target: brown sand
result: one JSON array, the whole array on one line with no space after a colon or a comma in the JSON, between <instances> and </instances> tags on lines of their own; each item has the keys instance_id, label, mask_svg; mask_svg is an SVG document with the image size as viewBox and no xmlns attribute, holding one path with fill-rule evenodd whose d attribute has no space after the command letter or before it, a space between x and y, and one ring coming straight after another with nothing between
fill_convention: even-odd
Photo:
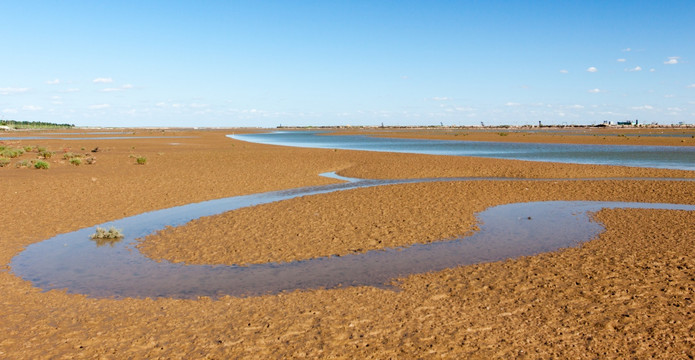
<instances>
[{"instance_id":1,"label":"brown sand","mask_svg":"<svg viewBox=\"0 0 695 360\"><path fill-rule=\"evenodd\" d=\"M693 212L646 210L604 210L597 215L609 230L598 238L577 248L502 262L458 268L402 279L400 292L364 287L330 290L303 291L258 297L187 300L155 299L93 299L57 291L42 292L8 271L11 258L27 245L56 234L155 209L222 197L333 182L315 174L338 169L346 176L383 177L460 176L576 177L637 176L693 177L693 172L537 163L484 159L283 148L242 143L224 138L224 131L170 132L166 134L195 136L188 139L49 141L26 141L23 145L44 145L53 150L101 147L95 165L75 167L52 158L50 170L0 168L3 186L2 203L7 213L0 225L0 255L4 269L0 274L0 358L192 358L367 357L371 358L456 357L638 357L683 358L695 356L693 309L695 216ZM313 257L320 253L353 252L355 237L363 251L374 247L369 236L393 243L433 240L472 229L472 212L492 204L537 199L563 199L657 201L695 204L695 189L691 182L604 181L543 183L515 182L446 183L403 185L316 196L246 209L199 222L144 243L151 252L186 261L240 262ZM219 237L207 237L206 246L196 253L178 240L198 241L177 236L196 227L208 232L266 227L268 231L300 230L307 235L337 230L354 220L357 232L334 232L338 240L315 252L300 243L283 239L289 250L270 249L270 254L223 254ZM359 213L340 213L338 203L362 204L360 210L376 217L368 221L357 221ZM311 220L311 209L324 209L322 226ZM147 156L147 165L135 165L129 154ZM453 224L447 218L457 210L462 223ZM398 226L399 219L415 226ZM286 211L292 203L303 208ZM385 229L371 229L383 222Z\"/></svg>"}]
</instances>

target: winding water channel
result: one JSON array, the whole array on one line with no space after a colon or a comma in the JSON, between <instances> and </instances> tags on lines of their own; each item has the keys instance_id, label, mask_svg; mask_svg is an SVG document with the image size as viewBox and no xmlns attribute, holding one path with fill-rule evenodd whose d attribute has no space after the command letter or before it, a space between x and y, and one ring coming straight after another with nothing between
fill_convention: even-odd
<instances>
[{"instance_id":1,"label":"winding water channel","mask_svg":"<svg viewBox=\"0 0 695 360\"><path fill-rule=\"evenodd\" d=\"M15 274L43 289L61 289L94 297L150 297L195 298L202 296L218 297L224 295L249 296L301 289L329 288L363 285L389 287L393 279L411 274L438 270L461 265L492 261L556 250L590 240L603 230L602 225L591 221L587 213L601 209L621 207L695 210L695 205L608 202L558 201L507 204L490 208L477 214L480 230L473 235L451 240L342 256L332 256L293 262L227 266L223 265L187 265L165 261L157 262L142 255L135 246L138 239L169 226L178 226L200 217L213 215L240 208L305 196L359 188L397 184L439 181L518 180L514 179L483 179L467 178L445 179L369 180L344 178L331 174L322 174L347 181L346 183L294 189L227 198L185 205L146 213L99 225L123 229L126 237L118 242L104 245L88 239L97 226L59 235L29 246L12 260L10 267Z\"/></svg>"}]
</instances>

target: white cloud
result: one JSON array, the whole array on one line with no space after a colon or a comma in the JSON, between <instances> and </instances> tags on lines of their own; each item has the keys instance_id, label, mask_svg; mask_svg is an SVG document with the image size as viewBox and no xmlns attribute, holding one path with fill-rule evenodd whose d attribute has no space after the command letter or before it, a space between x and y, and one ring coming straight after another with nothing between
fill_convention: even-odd
<instances>
[{"instance_id":1,"label":"white cloud","mask_svg":"<svg viewBox=\"0 0 695 360\"><path fill-rule=\"evenodd\" d=\"M108 104L95 104L97 105L92 105L88 107L91 109L105 109L110 107L110 105Z\"/></svg>"},{"instance_id":2,"label":"white cloud","mask_svg":"<svg viewBox=\"0 0 695 360\"><path fill-rule=\"evenodd\" d=\"M590 67L585 71L593 73L598 71L598 69L597 68L592 66L593 67Z\"/></svg>"},{"instance_id":3,"label":"white cloud","mask_svg":"<svg viewBox=\"0 0 695 360\"><path fill-rule=\"evenodd\" d=\"M112 83L113 81L113 79L111 78L95 78L93 81L93 83Z\"/></svg>"},{"instance_id":4,"label":"white cloud","mask_svg":"<svg viewBox=\"0 0 695 360\"><path fill-rule=\"evenodd\" d=\"M663 62L665 63L663 64L670 64L668 65L674 64L678 64L679 61L677 60L681 57L677 57L678 56L674 57L668 57L668 60Z\"/></svg>"},{"instance_id":5,"label":"white cloud","mask_svg":"<svg viewBox=\"0 0 695 360\"><path fill-rule=\"evenodd\" d=\"M209 106L210 105L197 103L193 103L189 105L191 106L189 107L194 108L205 108Z\"/></svg>"},{"instance_id":6,"label":"white cloud","mask_svg":"<svg viewBox=\"0 0 695 360\"><path fill-rule=\"evenodd\" d=\"M641 71L643 69L639 66L635 66L634 68L625 69L626 71L633 72Z\"/></svg>"},{"instance_id":7,"label":"white cloud","mask_svg":"<svg viewBox=\"0 0 695 360\"><path fill-rule=\"evenodd\" d=\"M630 52L631 50L631 48L626 48L621 50L624 52Z\"/></svg>"},{"instance_id":8,"label":"white cloud","mask_svg":"<svg viewBox=\"0 0 695 360\"><path fill-rule=\"evenodd\" d=\"M49 80L45 82L46 84L51 85L56 85L60 83L60 80L59 79L55 79L53 80Z\"/></svg>"},{"instance_id":9,"label":"white cloud","mask_svg":"<svg viewBox=\"0 0 695 360\"><path fill-rule=\"evenodd\" d=\"M133 88L133 85L129 84L125 84L120 87L114 88L113 87L109 88L105 88L100 91L102 92L115 92L127 90Z\"/></svg>"},{"instance_id":10,"label":"white cloud","mask_svg":"<svg viewBox=\"0 0 695 360\"><path fill-rule=\"evenodd\" d=\"M565 69L563 69L559 71L561 72L559 73L567 74L569 71Z\"/></svg>"},{"instance_id":11,"label":"white cloud","mask_svg":"<svg viewBox=\"0 0 695 360\"><path fill-rule=\"evenodd\" d=\"M616 62L626 62L626 59L622 58L620 58L616 60L618 61Z\"/></svg>"},{"instance_id":12,"label":"white cloud","mask_svg":"<svg viewBox=\"0 0 695 360\"><path fill-rule=\"evenodd\" d=\"M166 103L164 102L159 102L155 104L155 106L159 107L163 107L166 106Z\"/></svg>"},{"instance_id":13,"label":"white cloud","mask_svg":"<svg viewBox=\"0 0 695 360\"><path fill-rule=\"evenodd\" d=\"M431 99L431 100L438 101L447 101L452 99L448 97L434 97L432 98Z\"/></svg>"},{"instance_id":14,"label":"white cloud","mask_svg":"<svg viewBox=\"0 0 695 360\"><path fill-rule=\"evenodd\" d=\"M68 88L70 89L66 89L61 92L65 93L79 92L81 90L78 88Z\"/></svg>"},{"instance_id":15,"label":"white cloud","mask_svg":"<svg viewBox=\"0 0 695 360\"><path fill-rule=\"evenodd\" d=\"M18 113L17 109L11 108L7 108L2 110L2 113L13 114L14 114Z\"/></svg>"},{"instance_id":16,"label":"white cloud","mask_svg":"<svg viewBox=\"0 0 695 360\"><path fill-rule=\"evenodd\" d=\"M584 106L576 104L575 105L571 105L567 106L567 108L572 109L583 109L584 107Z\"/></svg>"},{"instance_id":17,"label":"white cloud","mask_svg":"<svg viewBox=\"0 0 695 360\"><path fill-rule=\"evenodd\" d=\"M671 94L668 94L664 95L664 98L675 98L675 95Z\"/></svg>"},{"instance_id":18,"label":"white cloud","mask_svg":"<svg viewBox=\"0 0 695 360\"><path fill-rule=\"evenodd\" d=\"M13 88L7 87L9 88L0 88L0 95L9 95L21 93L26 92L30 89L26 88Z\"/></svg>"},{"instance_id":19,"label":"white cloud","mask_svg":"<svg viewBox=\"0 0 695 360\"><path fill-rule=\"evenodd\" d=\"M695 83L691 84L686 87L691 88L695 88Z\"/></svg>"},{"instance_id":20,"label":"white cloud","mask_svg":"<svg viewBox=\"0 0 695 360\"><path fill-rule=\"evenodd\" d=\"M650 68L649 72L650 71L651 72L655 72L656 70L654 68Z\"/></svg>"},{"instance_id":21,"label":"white cloud","mask_svg":"<svg viewBox=\"0 0 695 360\"><path fill-rule=\"evenodd\" d=\"M591 89L587 91L590 93L599 93L604 92L603 90L596 88L595 89Z\"/></svg>"},{"instance_id":22,"label":"white cloud","mask_svg":"<svg viewBox=\"0 0 695 360\"><path fill-rule=\"evenodd\" d=\"M33 111L43 110L42 109L42 107L33 105L26 105L22 107L22 110Z\"/></svg>"},{"instance_id":23,"label":"white cloud","mask_svg":"<svg viewBox=\"0 0 695 360\"><path fill-rule=\"evenodd\" d=\"M632 107L632 109L637 110L654 110L654 107L650 105L644 105L642 106Z\"/></svg>"},{"instance_id":24,"label":"white cloud","mask_svg":"<svg viewBox=\"0 0 695 360\"><path fill-rule=\"evenodd\" d=\"M522 105L520 103L512 102L508 102L504 105L507 106L518 106Z\"/></svg>"}]
</instances>

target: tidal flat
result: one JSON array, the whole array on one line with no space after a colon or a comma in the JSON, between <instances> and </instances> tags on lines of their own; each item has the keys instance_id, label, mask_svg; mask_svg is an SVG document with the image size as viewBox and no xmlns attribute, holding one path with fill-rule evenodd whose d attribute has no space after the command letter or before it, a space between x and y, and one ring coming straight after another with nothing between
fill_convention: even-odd
<instances>
[{"instance_id":1,"label":"tidal flat","mask_svg":"<svg viewBox=\"0 0 695 360\"><path fill-rule=\"evenodd\" d=\"M203 219L141 239L140 250L155 259L194 264L235 264L242 262L290 261L335 253L350 253L437 241L476 230L474 213L496 205L529 201L620 201L695 204L695 182L666 180L695 178L693 171L613 166L548 163L480 158L283 147L248 143L226 138L229 133L252 132L247 129L195 130L134 130L116 140L81 132L85 140L37 139L4 141L13 147L41 145L58 154L97 151L95 164L75 166L60 156L50 157L47 171L11 166L0 168L3 189L2 202L7 215L0 225L0 301L3 305L0 314L0 358L246 358L321 357L400 358L583 357L644 357L667 358L694 356L692 302L695 285L695 213L691 211L644 209L609 209L593 215L607 230L583 245L532 256L458 267L396 279L394 289L365 286L293 291L261 296L182 299L156 298L98 298L55 290L43 291L13 273L9 262L25 247L56 235L150 211L220 198L341 182L317 175L331 170L348 177L387 179L438 177L506 177L511 181L440 182L386 186L300 198L243 209ZM692 138L641 136L653 145L691 146ZM604 141L596 136L565 135L565 142ZM555 141L563 134L532 134L534 141ZM407 136L433 137L432 131L410 131ZM483 134L512 142L518 135ZM605 136L607 143L631 141L619 136ZM558 181L515 181L519 179L570 179ZM137 157L147 157L146 165L137 165ZM462 140L476 140L473 132Z\"/></svg>"}]
</instances>

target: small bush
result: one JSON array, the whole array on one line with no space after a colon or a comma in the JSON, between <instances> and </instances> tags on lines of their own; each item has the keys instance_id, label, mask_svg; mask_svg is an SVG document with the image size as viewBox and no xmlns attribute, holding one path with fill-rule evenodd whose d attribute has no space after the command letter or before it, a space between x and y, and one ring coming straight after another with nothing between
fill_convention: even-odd
<instances>
[{"instance_id":1,"label":"small bush","mask_svg":"<svg viewBox=\"0 0 695 360\"><path fill-rule=\"evenodd\" d=\"M509 134L510 133L503 132L499 132L498 135L501 136L508 136Z\"/></svg>"},{"instance_id":2,"label":"small bush","mask_svg":"<svg viewBox=\"0 0 695 360\"><path fill-rule=\"evenodd\" d=\"M29 161L27 160L22 160L18 162L17 161L16 166L17 168L26 167L30 166L29 165Z\"/></svg>"},{"instance_id":3,"label":"small bush","mask_svg":"<svg viewBox=\"0 0 695 360\"><path fill-rule=\"evenodd\" d=\"M86 157L86 163L87 165L91 165L95 163L96 162L96 158L92 157L88 157L87 159Z\"/></svg>"},{"instance_id":4,"label":"small bush","mask_svg":"<svg viewBox=\"0 0 695 360\"><path fill-rule=\"evenodd\" d=\"M15 158L23 154L25 150L21 149L5 148L1 151L0 152L0 156L10 158Z\"/></svg>"},{"instance_id":5,"label":"small bush","mask_svg":"<svg viewBox=\"0 0 695 360\"><path fill-rule=\"evenodd\" d=\"M45 159L48 159L52 157L53 153L53 152L48 151L45 150L41 151L37 154Z\"/></svg>"},{"instance_id":6,"label":"small bush","mask_svg":"<svg viewBox=\"0 0 695 360\"><path fill-rule=\"evenodd\" d=\"M123 237L124 237L121 230L113 227L111 227L107 230L103 228L99 227L97 227L95 233L90 236L90 239L119 239Z\"/></svg>"},{"instance_id":7,"label":"small bush","mask_svg":"<svg viewBox=\"0 0 695 360\"><path fill-rule=\"evenodd\" d=\"M24 149L25 152L29 152L33 150L33 147L31 146L25 146Z\"/></svg>"},{"instance_id":8,"label":"small bush","mask_svg":"<svg viewBox=\"0 0 695 360\"><path fill-rule=\"evenodd\" d=\"M44 161L39 160L34 163L34 167L37 169L47 169L50 167L48 163Z\"/></svg>"},{"instance_id":9,"label":"small bush","mask_svg":"<svg viewBox=\"0 0 695 360\"><path fill-rule=\"evenodd\" d=\"M47 148L39 146L37 146L36 149L36 151L40 153L42 152L46 152L47 150Z\"/></svg>"},{"instance_id":10,"label":"small bush","mask_svg":"<svg viewBox=\"0 0 695 360\"><path fill-rule=\"evenodd\" d=\"M10 163L11 161L10 159L6 158L2 157L4 158L0 158L0 167L4 167Z\"/></svg>"},{"instance_id":11,"label":"small bush","mask_svg":"<svg viewBox=\"0 0 695 360\"><path fill-rule=\"evenodd\" d=\"M70 163L73 165L78 166L82 163L82 160L80 158L76 157L70 159Z\"/></svg>"},{"instance_id":12,"label":"small bush","mask_svg":"<svg viewBox=\"0 0 695 360\"><path fill-rule=\"evenodd\" d=\"M147 160L146 157L137 157L136 159L136 163L139 165L145 165Z\"/></svg>"},{"instance_id":13,"label":"small bush","mask_svg":"<svg viewBox=\"0 0 695 360\"><path fill-rule=\"evenodd\" d=\"M66 160L69 160L73 158L80 157L82 156L80 154L76 154L71 152L67 152L63 154L63 158Z\"/></svg>"}]
</instances>

